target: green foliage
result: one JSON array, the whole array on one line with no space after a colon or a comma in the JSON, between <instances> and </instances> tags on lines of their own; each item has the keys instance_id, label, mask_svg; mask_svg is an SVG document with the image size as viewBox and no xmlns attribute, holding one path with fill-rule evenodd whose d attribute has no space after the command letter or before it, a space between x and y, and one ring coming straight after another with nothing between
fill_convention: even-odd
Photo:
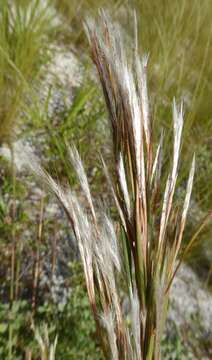
<instances>
[{"instance_id":1,"label":"green foliage","mask_svg":"<svg viewBox=\"0 0 212 360\"><path fill-rule=\"evenodd\" d=\"M212 179L212 162L211 160L212 148L210 143L203 143L198 147L197 160L197 174L198 174L197 178L197 182L196 186L198 187L196 193L195 197L198 204L203 209L208 209L211 207L212 195L212 188L210 183L210 179ZM211 125L211 129L210 129L208 134L211 134L212 127Z\"/></svg>"},{"instance_id":2,"label":"green foliage","mask_svg":"<svg viewBox=\"0 0 212 360\"><path fill-rule=\"evenodd\" d=\"M44 6L40 0L26 1L21 1L15 0L12 4L7 0L2 0L0 8L0 94L0 141L6 141L10 142L14 136L21 110L28 104L32 97L33 92L31 85L35 78L40 74L42 66L47 60L49 56L49 43L47 39L53 28L51 24L54 16L48 6Z\"/></svg>"},{"instance_id":3,"label":"green foliage","mask_svg":"<svg viewBox=\"0 0 212 360\"><path fill-rule=\"evenodd\" d=\"M62 308L51 303L42 305L37 308L36 314L34 320L36 330L44 324L48 323L48 330L51 341L58 335L58 344L56 350L56 356L61 360L81 359L100 360L102 356L95 338L95 328L88 303L81 266L78 262L71 263L71 270L73 273L71 277L72 290L67 304ZM6 359L8 355L9 344L8 340L9 332L12 329L13 360L17 360L22 359L27 349L32 350L33 360L37 359L38 347L31 324L31 311L29 306L26 301L16 301L10 311L8 304L0 304L0 355L2 359ZM164 360L175 360L192 359L191 350L184 344L182 336L173 322L169 322L169 331L171 335L164 336L162 342L162 354ZM207 349L206 338L203 344Z\"/></svg>"},{"instance_id":4,"label":"green foliage","mask_svg":"<svg viewBox=\"0 0 212 360\"><path fill-rule=\"evenodd\" d=\"M69 161L67 161L67 145L75 144L80 149L82 156L85 160L87 168L89 172L89 178L95 177L95 183L94 187L98 187L98 185L102 179L100 176L99 167L100 165L98 149L103 148L103 143L105 143L105 137L103 138L102 134L106 135L110 132L106 125L105 116L105 110L101 101L98 93L92 81L86 77L85 85L76 88L71 105L64 108L59 109L56 121L48 112L49 103L51 99L51 89L43 105L38 109L31 107L30 118L34 125L33 129L29 123L28 128L28 133L35 131L39 133L41 130L43 139L40 145L40 151L42 154L43 162L53 176L63 181L63 178L68 176L68 178L71 183L75 182L74 176L72 171L70 171ZM95 163L95 167L90 168L93 161ZM37 137L35 144L35 148L37 145Z\"/></svg>"},{"instance_id":5,"label":"green foliage","mask_svg":"<svg viewBox=\"0 0 212 360\"><path fill-rule=\"evenodd\" d=\"M76 359L78 358L83 359L98 360L102 359L101 353L96 342L95 333L95 326L90 311L90 307L88 301L81 267L77 261L70 264L71 276L71 290L70 295L65 306L49 302L37 307L34 316L28 301L15 301L11 309L8 304L0 303L0 355L2 359L7 359L9 348L12 347L13 360L23 359L27 349L32 349L33 359L37 359L38 346L34 334L33 327L39 328L44 324L48 324L49 335L52 342L56 335L58 336L58 344L56 350L56 358L63 360ZM34 325L32 326L32 316Z\"/></svg>"},{"instance_id":6,"label":"green foliage","mask_svg":"<svg viewBox=\"0 0 212 360\"><path fill-rule=\"evenodd\" d=\"M168 334L164 335L163 339L162 340L162 359L167 360L191 360L194 358L193 357L187 346L183 343L183 339L177 328L177 327L173 321L170 321L168 325L169 329L169 336Z\"/></svg>"},{"instance_id":7,"label":"green foliage","mask_svg":"<svg viewBox=\"0 0 212 360\"><path fill-rule=\"evenodd\" d=\"M14 219L12 219L12 205L13 191L11 165L5 160L0 156L1 167L0 180L0 227L1 237L0 248L5 245L9 243L12 235L12 230L15 226L17 238L20 235L28 220L28 215L21 201L26 195L26 189L25 185L21 179L17 179L16 184L16 189L17 193L16 198L16 215Z\"/></svg>"},{"instance_id":8,"label":"green foliage","mask_svg":"<svg viewBox=\"0 0 212 360\"><path fill-rule=\"evenodd\" d=\"M84 278L81 267L77 261L71 264L72 277L71 275L71 290L70 299L63 310L59 315L57 325L58 340L57 357L62 360L81 359L99 360L102 359L100 349L96 346L95 325L92 317L85 287Z\"/></svg>"},{"instance_id":9,"label":"green foliage","mask_svg":"<svg viewBox=\"0 0 212 360\"><path fill-rule=\"evenodd\" d=\"M2 359L7 359L12 353L12 359L18 360L23 358L21 356L23 347L26 346L26 342L29 337L30 331L30 326L29 328L30 320L30 314L27 302L25 301L15 301L10 309L9 304L0 303L0 355Z\"/></svg>"}]
</instances>

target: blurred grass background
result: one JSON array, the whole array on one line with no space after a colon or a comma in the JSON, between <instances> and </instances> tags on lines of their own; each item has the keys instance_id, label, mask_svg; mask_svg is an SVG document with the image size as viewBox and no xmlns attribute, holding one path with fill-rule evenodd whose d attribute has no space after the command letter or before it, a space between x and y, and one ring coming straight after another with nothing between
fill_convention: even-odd
<instances>
[{"instance_id":1,"label":"blurred grass background","mask_svg":"<svg viewBox=\"0 0 212 360\"><path fill-rule=\"evenodd\" d=\"M96 16L101 6L109 11L125 32L126 44L130 44L133 36L133 10L137 12L140 53L149 53L148 77L151 111L155 133L162 125L167 135L167 154L171 151L170 142L172 132L171 107L173 97L184 102L185 120L180 179L183 191L192 153L196 152L197 164L192 206L186 237L192 234L201 220L212 207L212 61L212 4L210 0L122 0L118 1L112 0L1 0L0 8L0 144L9 146L12 156L9 163L1 154L0 186L0 271L1 283L0 326L0 355L2 359L23 359L27 356L40 359L30 324L32 319L38 325L45 321L50 325L50 336L59 333L58 359L95 358L101 358L95 339L95 331L90 315L84 287L81 287L82 273L75 254L63 255L70 250L60 248L54 239L66 237L70 247L66 224L62 225L59 219L46 215L49 197L37 191L37 197L30 202L30 186L36 186L29 175L15 171L16 141L26 141L35 148L47 168L63 182L67 179L74 185L74 179L67 162L65 141L76 143L84 160L94 194L99 192L104 193L104 181L101 173L98 151L110 160L109 140L105 109L100 88L96 83L94 71L89 57L87 40L83 28L83 22L86 16ZM61 48L76 55L83 68L82 80L73 90L71 103L66 104L53 113L48 113L53 89L51 84L47 92L43 91L46 75L56 54ZM211 288L212 280L212 244L211 223L200 235L188 261L198 273L204 286ZM185 352L178 333L172 345L164 344L168 358L181 359ZM54 302L51 289L59 286L60 268L64 274L61 287L70 289L64 305ZM65 262L57 259L68 255L70 265L64 266ZM43 286L43 273L51 281ZM180 344L178 353L173 355L176 342ZM46 271L46 262L52 264Z\"/></svg>"}]
</instances>

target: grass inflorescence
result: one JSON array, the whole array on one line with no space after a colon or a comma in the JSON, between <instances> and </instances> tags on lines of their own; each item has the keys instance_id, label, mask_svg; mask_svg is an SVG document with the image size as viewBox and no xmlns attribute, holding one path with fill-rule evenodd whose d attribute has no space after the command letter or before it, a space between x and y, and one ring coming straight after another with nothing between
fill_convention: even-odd
<instances>
[{"instance_id":1,"label":"grass inflorescence","mask_svg":"<svg viewBox=\"0 0 212 360\"><path fill-rule=\"evenodd\" d=\"M110 174L106 164L102 158L103 169L112 193L119 220L114 223L107 208L102 203L97 207L94 203L87 178L77 149L73 146L69 150L70 159L77 175L83 196L78 197L72 190L60 187L40 166L35 159L30 166L53 191L65 210L78 244L84 271L88 296L96 326L96 330L105 356L115 359L160 359L160 345L168 308L169 291L177 270L184 256L188 251L195 238L183 249L182 239L192 190L195 166L195 157L193 157L187 183L184 201L181 207L176 208L174 202L178 174L183 124L183 107L173 102L173 151L170 170L163 162L163 143L166 136L162 130L158 147L154 146L153 132L154 128L150 113L147 86L147 74L148 56L139 57L136 29L132 56L124 47L124 42L120 29L111 22L103 12L98 21L88 20L86 27L92 59L96 67L106 103L111 131L114 172ZM128 312L123 310L123 290L122 283L124 283L129 306ZM165 186L161 180L161 174L164 170L168 174ZM127 317L131 318L129 322L125 321ZM108 336L106 342L105 331Z\"/></svg>"}]
</instances>

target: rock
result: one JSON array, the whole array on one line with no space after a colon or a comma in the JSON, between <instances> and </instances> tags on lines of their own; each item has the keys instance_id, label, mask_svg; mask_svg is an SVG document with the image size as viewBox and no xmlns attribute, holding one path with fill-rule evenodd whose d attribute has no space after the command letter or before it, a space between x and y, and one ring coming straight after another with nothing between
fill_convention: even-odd
<instances>
[{"instance_id":1,"label":"rock","mask_svg":"<svg viewBox=\"0 0 212 360\"><path fill-rule=\"evenodd\" d=\"M26 159L28 159L24 156L24 152L28 150L31 151L32 151L31 144L31 142L27 139L22 138L13 143L14 159L14 161L16 168L17 171L20 172L24 171L24 169L26 165ZM8 146L4 145L5 146L0 147L0 155L10 162L11 162L11 152Z\"/></svg>"},{"instance_id":2,"label":"rock","mask_svg":"<svg viewBox=\"0 0 212 360\"><path fill-rule=\"evenodd\" d=\"M51 117L56 113L60 113L66 108L71 106L73 95L73 88L77 87L81 84L82 80L83 68L78 59L71 50L66 47L60 45L55 45L53 50L54 54L53 58L50 65L47 70L47 74L43 82L43 89L41 97L45 101L50 91L50 97L48 103L48 116Z\"/></svg>"},{"instance_id":3,"label":"rock","mask_svg":"<svg viewBox=\"0 0 212 360\"><path fill-rule=\"evenodd\" d=\"M169 317L179 326L183 325L187 323L191 322L192 317L197 315L201 325L207 332L211 332L212 336L212 295L208 290L204 289L198 278L198 277L190 267L184 264L183 264L180 269L173 283L170 294L170 299L171 307Z\"/></svg>"},{"instance_id":4,"label":"rock","mask_svg":"<svg viewBox=\"0 0 212 360\"><path fill-rule=\"evenodd\" d=\"M198 360L201 359L207 360L211 359L212 353L211 345L212 333L212 294L205 288L203 286L195 272L186 264L183 263L177 274L170 291L170 304L167 325L167 330L168 338L172 339L172 331L169 325L173 323L175 324L178 333L182 334L183 341L185 348L192 350L192 359Z\"/></svg>"}]
</instances>

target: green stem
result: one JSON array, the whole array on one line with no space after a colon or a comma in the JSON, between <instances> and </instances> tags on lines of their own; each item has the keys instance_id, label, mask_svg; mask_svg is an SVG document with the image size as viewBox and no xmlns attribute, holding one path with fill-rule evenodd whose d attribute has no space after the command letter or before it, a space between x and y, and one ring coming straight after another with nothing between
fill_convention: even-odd
<instances>
[{"instance_id":1,"label":"green stem","mask_svg":"<svg viewBox=\"0 0 212 360\"><path fill-rule=\"evenodd\" d=\"M10 318L9 325L9 334L8 343L9 341L8 348L9 348L8 353L9 358L7 359L12 360L13 352L13 347L12 343L13 335L12 312L12 308L14 300L14 290L15 274L16 252L16 248L15 227L15 223L16 207L15 203L16 193L16 175L15 164L14 151L13 144L9 143L10 150L11 154L11 159L12 181L12 232L11 236L12 238L11 261L11 269L10 290L10 310L9 314Z\"/></svg>"}]
</instances>

